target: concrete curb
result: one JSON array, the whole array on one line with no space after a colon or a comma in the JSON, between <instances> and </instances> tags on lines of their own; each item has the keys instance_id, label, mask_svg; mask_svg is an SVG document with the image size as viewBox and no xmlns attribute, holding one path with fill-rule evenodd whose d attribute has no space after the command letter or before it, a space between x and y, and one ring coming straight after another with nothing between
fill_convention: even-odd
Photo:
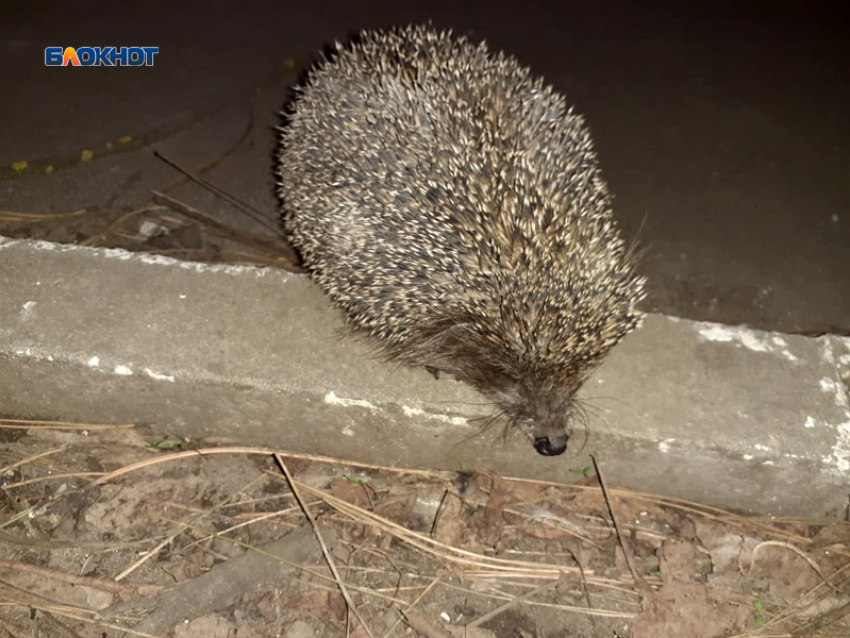
<instances>
[{"instance_id":1,"label":"concrete curb","mask_svg":"<svg viewBox=\"0 0 850 638\"><path fill-rule=\"evenodd\" d=\"M501 474L569 482L595 452L610 483L746 511L779 515L842 515L850 487L850 406L842 377L850 372L850 339L836 337L808 338L653 315L617 348L582 392L594 409L582 452L578 435L569 454L554 458L539 457L521 435L501 438L492 430L477 437L476 419L488 414L483 398L454 380L436 380L424 371L402 369L375 360L366 344L346 335L339 316L308 278L270 269L204 265L127 252L0 238L0 415L101 422L146 422L158 432L191 437L228 437L246 445L267 446L392 465L463 470L498 470Z\"/></svg>"}]
</instances>

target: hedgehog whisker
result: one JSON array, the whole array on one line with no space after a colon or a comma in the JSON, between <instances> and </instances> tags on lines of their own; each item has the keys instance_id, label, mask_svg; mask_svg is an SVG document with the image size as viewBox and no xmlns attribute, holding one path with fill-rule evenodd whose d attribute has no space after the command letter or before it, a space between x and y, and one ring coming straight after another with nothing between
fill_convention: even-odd
<instances>
[{"instance_id":1,"label":"hedgehog whisker","mask_svg":"<svg viewBox=\"0 0 850 638\"><path fill-rule=\"evenodd\" d=\"M497 414L490 414L479 417L475 417L469 420L470 424L475 424L476 426L474 432L466 436L462 437L461 441L467 441L474 438L478 438L482 436L492 429L495 425L501 421L501 415Z\"/></svg>"}]
</instances>

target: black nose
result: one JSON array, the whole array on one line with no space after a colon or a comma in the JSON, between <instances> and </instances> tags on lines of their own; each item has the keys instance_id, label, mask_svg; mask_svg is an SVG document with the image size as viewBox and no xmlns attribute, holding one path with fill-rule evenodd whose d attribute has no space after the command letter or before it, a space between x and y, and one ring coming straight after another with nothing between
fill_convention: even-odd
<instances>
[{"instance_id":1,"label":"black nose","mask_svg":"<svg viewBox=\"0 0 850 638\"><path fill-rule=\"evenodd\" d=\"M536 437L533 444L536 451L540 454L546 456L556 456L562 454L566 451L568 437L566 435L553 437Z\"/></svg>"}]
</instances>

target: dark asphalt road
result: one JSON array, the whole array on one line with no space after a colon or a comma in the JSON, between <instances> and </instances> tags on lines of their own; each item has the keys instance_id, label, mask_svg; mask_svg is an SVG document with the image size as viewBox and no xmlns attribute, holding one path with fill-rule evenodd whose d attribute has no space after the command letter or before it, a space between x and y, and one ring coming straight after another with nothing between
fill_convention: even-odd
<instances>
[{"instance_id":1,"label":"dark asphalt road","mask_svg":"<svg viewBox=\"0 0 850 638\"><path fill-rule=\"evenodd\" d=\"M617 213L628 236L638 233L647 250L644 268L650 279L651 308L674 315L792 331L834 327L850 329L850 121L848 117L850 40L841 4L820 3L815 11L804 3L676 2L464 2L442 3L344 2L312 3L266 2L18 2L0 2L0 165L59 154L158 128L223 97L247 91L285 59L306 60L328 42L363 28L428 19L511 52L566 94L592 126L605 175L616 197ZM71 167L52 176L25 176L0 181L0 209L64 212L109 201L126 159L103 158L80 170ZM242 158L219 167L209 176L272 210L274 203L267 157L273 142L274 107L262 105L260 135L268 135L268 144L255 143ZM154 68L46 68L44 46L160 46ZM155 170L145 176L156 187Z\"/></svg>"}]
</instances>

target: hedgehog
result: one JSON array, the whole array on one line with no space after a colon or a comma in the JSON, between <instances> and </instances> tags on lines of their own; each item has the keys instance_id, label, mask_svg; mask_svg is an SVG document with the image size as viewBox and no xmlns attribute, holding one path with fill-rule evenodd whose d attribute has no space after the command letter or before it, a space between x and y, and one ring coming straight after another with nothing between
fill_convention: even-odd
<instances>
[{"instance_id":1,"label":"hedgehog","mask_svg":"<svg viewBox=\"0 0 850 638\"><path fill-rule=\"evenodd\" d=\"M494 415L527 435L539 455L562 455L576 419L583 412L575 394L613 346L641 323L645 278L637 274L635 250L622 239L612 215L612 196L601 174L587 125L562 96L513 57L427 24L361 32L351 44L337 44L307 75L284 112L276 164L283 228L310 276L342 311L354 332L366 336L388 360L445 374L471 385L494 405Z\"/></svg>"}]
</instances>

